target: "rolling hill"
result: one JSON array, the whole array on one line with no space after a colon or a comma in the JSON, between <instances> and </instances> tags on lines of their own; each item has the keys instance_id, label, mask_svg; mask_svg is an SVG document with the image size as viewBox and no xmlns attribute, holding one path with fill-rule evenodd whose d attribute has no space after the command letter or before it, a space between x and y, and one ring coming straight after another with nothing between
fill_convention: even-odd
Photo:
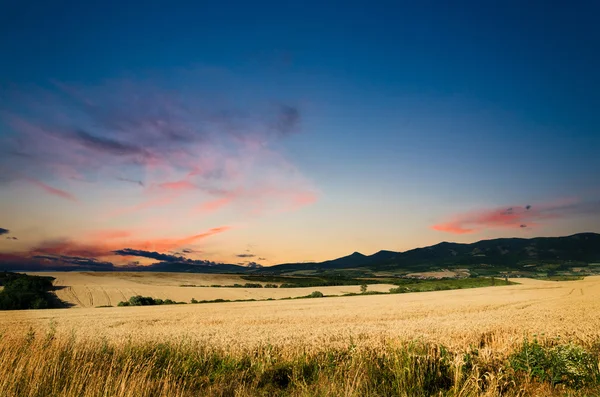
<instances>
[{"instance_id":1,"label":"rolling hill","mask_svg":"<svg viewBox=\"0 0 600 397\"><path fill-rule=\"evenodd\" d=\"M330 271L348 269L361 269L373 271L388 271L404 273L429 271L445 268L467 268L478 274L486 274L510 271L530 271L535 269L551 273L575 267L586 267L591 263L600 263L600 234L592 233L582 233L565 237L541 237L529 239L507 238L484 240L469 244L443 242L429 247L419 248L403 252L381 251L369 256L356 252L351 255L332 260L316 263L289 263L258 269L257 272L278 274L301 271Z\"/></svg>"},{"instance_id":2,"label":"rolling hill","mask_svg":"<svg viewBox=\"0 0 600 397\"><path fill-rule=\"evenodd\" d=\"M134 266L120 267L87 259L72 265L56 267L37 261L29 263L0 262L0 270L20 271L132 271L174 272L193 273L223 273L279 275L294 273L314 274L343 272L347 274L354 272L356 276L379 273L386 273L399 276L419 272L439 271L443 269L468 271L470 275L486 275L509 274L526 276L600 272L600 233L581 233L564 237L541 237L529 239L515 238L504 238L480 241L468 244L444 242L428 247L418 248L403 252L381 251L368 256L358 252L340 258L314 263L288 263L268 267L248 266L200 261L165 255L170 260L161 260L149 266Z\"/></svg>"}]
</instances>

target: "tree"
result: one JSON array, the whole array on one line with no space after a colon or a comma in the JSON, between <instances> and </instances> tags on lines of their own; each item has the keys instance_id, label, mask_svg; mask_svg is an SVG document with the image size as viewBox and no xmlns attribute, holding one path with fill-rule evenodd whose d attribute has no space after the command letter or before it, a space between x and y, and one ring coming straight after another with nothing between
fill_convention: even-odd
<instances>
[{"instance_id":1,"label":"tree","mask_svg":"<svg viewBox=\"0 0 600 397\"><path fill-rule=\"evenodd\" d=\"M367 288L368 288L367 284L362 284L360 287L361 293L363 294L367 292Z\"/></svg>"}]
</instances>

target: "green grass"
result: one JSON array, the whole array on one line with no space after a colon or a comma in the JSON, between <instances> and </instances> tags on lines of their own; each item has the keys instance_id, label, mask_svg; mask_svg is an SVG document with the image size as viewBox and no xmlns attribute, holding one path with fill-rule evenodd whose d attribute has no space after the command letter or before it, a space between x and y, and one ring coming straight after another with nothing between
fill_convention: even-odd
<instances>
[{"instance_id":1,"label":"green grass","mask_svg":"<svg viewBox=\"0 0 600 397\"><path fill-rule=\"evenodd\" d=\"M485 277L478 277L474 278L452 279L426 280L402 279L394 282L397 287L390 290L391 293L422 292L445 290L462 289L483 287L512 285L516 283L503 278Z\"/></svg>"},{"instance_id":2,"label":"green grass","mask_svg":"<svg viewBox=\"0 0 600 397\"><path fill-rule=\"evenodd\" d=\"M583 276L565 275L557 275L553 276L549 276L540 278L540 279L550 281L577 281L582 280L585 278Z\"/></svg>"},{"instance_id":3,"label":"green grass","mask_svg":"<svg viewBox=\"0 0 600 397\"><path fill-rule=\"evenodd\" d=\"M285 276L263 275L244 275L242 278L249 281L271 283L269 284L279 283L281 288L297 288L310 287L333 286L356 285L361 285L365 283L365 279L361 278L356 278L347 276L342 272L337 273L332 273L316 276ZM374 278L367 281L373 284L390 283L394 280L390 278Z\"/></svg>"}]
</instances>

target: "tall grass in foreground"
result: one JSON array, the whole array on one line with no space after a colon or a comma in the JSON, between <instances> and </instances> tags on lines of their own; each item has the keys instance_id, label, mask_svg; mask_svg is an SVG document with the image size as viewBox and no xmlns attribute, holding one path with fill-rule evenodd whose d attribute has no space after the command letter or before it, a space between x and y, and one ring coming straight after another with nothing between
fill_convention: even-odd
<instances>
[{"instance_id":1,"label":"tall grass in foreground","mask_svg":"<svg viewBox=\"0 0 600 397\"><path fill-rule=\"evenodd\" d=\"M114 343L99 339L79 340L73 336L56 336L52 330L44 335L37 335L32 331L25 335L0 338L0 395L7 396L225 396L542 396L600 396L599 344L594 342L582 346L569 343L559 344L555 341L526 341L514 351L504 355L482 354L475 348L465 352L450 351L441 346L422 343L409 343L377 349L359 348L351 344L342 350L329 348L291 355L277 347L267 346L231 353L194 341L164 342L130 342Z\"/></svg>"}]
</instances>

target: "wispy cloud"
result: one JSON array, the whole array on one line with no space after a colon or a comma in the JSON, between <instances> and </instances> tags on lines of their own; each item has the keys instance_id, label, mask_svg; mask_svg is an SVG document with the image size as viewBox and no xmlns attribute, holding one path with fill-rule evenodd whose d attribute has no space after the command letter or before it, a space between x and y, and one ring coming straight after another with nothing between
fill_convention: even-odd
<instances>
[{"instance_id":1,"label":"wispy cloud","mask_svg":"<svg viewBox=\"0 0 600 397\"><path fill-rule=\"evenodd\" d=\"M279 142L289 134L300 130L302 114L297 106L289 104L251 104L241 108L205 97L202 93L173 89L169 86L133 80L113 80L93 87L77 86L55 81L56 90L34 89L21 90L9 103L14 105L0 110L0 117L14 133L0 138L0 165L22 170L33 177L36 185L51 194L74 201L74 195L51 186L48 181L66 178L101 183L114 179L137 184L142 187L138 203L125 209L114 208L112 213L119 215L172 204L179 200L194 201L196 213L210 212L231 204L239 203L238 208L261 207L295 210L314 201L301 198L315 191L310 182L291 164L286 160ZM298 194L270 194L275 191L285 192L294 189ZM234 194L230 192L244 192L249 194Z\"/></svg>"},{"instance_id":2,"label":"wispy cloud","mask_svg":"<svg viewBox=\"0 0 600 397\"><path fill-rule=\"evenodd\" d=\"M600 201L583 202L575 199L568 199L551 203L531 204L516 206L499 207L462 213L451 216L449 220L433 225L431 229L454 234L468 234L490 229L514 229L534 227L553 220L589 214L600 214Z\"/></svg>"},{"instance_id":3,"label":"wispy cloud","mask_svg":"<svg viewBox=\"0 0 600 397\"><path fill-rule=\"evenodd\" d=\"M76 197L72 194L66 191L50 186L43 182L33 178L25 178L25 181L41 189L47 193L64 199L76 202L78 201Z\"/></svg>"},{"instance_id":4,"label":"wispy cloud","mask_svg":"<svg viewBox=\"0 0 600 397\"><path fill-rule=\"evenodd\" d=\"M129 238L129 234L120 236L109 232L96 234L96 237L104 237L96 240L90 239L80 241L76 241L65 239L44 241L30 250L30 253L36 255L62 255L83 257L90 258L100 258L112 256L113 252L125 247L136 250L149 250L161 252L165 252L197 243L202 240L211 236L231 230L230 225L213 228L201 233L189 236L177 238L159 238L137 239Z\"/></svg>"},{"instance_id":5,"label":"wispy cloud","mask_svg":"<svg viewBox=\"0 0 600 397\"><path fill-rule=\"evenodd\" d=\"M115 178L120 181L132 183L138 185L142 187L144 187L144 183L140 180L137 180L128 178L120 177Z\"/></svg>"},{"instance_id":6,"label":"wispy cloud","mask_svg":"<svg viewBox=\"0 0 600 397\"><path fill-rule=\"evenodd\" d=\"M119 141L115 139L106 138L92 135L82 130L78 130L70 134L65 135L65 139L70 139L79 144L89 149L107 153L112 155L116 155L120 156L125 155L140 155L144 156L149 154L142 148L133 144Z\"/></svg>"}]
</instances>

